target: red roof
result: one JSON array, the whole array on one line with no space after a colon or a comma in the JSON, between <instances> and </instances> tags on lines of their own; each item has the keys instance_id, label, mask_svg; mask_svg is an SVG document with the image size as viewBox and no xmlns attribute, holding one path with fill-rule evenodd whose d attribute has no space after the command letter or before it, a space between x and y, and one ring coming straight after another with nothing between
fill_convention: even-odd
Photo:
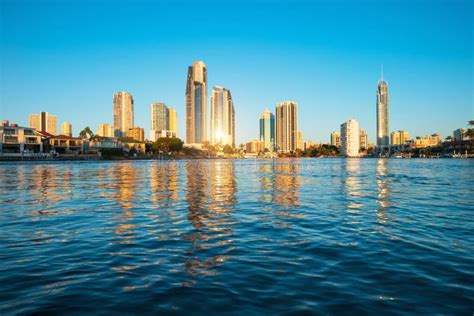
<instances>
[{"instance_id":1,"label":"red roof","mask_svg":"<svg viewBox=\"0 0 474 316\"><path fill-rule=\"evenodd\" d=\"M41 135L39 136L48 137L54 137L54 135L44 131L38 131L37 129L37 133Z\"/></svg>"}]
</instances>

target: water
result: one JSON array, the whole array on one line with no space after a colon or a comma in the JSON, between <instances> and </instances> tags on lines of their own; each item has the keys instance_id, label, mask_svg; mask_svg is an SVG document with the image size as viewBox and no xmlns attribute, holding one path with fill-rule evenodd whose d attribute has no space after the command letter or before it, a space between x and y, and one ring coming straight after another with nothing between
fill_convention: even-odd
<instances>
[{"instance_id":1,"label":"water","mask_svg":"<svg viewBox=\"0 0 474 316\"><path fill-rule=\"evenodd\" d=\"M428 314L457 314L472 315L474 308L474 160L362 159L290 159L286 160L212 160L161 162L152 161L120 162L0 163L0 314L70 314L99 313L196 314L207 313L263 314Z\"/></svg>"}]
</instances>

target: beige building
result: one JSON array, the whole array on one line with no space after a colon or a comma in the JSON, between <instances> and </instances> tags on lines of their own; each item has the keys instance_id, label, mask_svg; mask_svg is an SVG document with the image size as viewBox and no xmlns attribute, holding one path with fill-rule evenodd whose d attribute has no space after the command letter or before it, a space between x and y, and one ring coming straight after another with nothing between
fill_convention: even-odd
<instances>
[{"instance_id":1,"label":"beige building","mask_svg":"<svg viewBox=\"0 0 474 316\"><path fill-rule=\"evenodd\" d=\"M159 102L153 102L150 107L150 129L149 138L152 142L157 140L157 133L164 134L171 132L176 138L177 132L177 113L175 109L168 107L165 103Z\"/></svg>"},{"instance_id":2,"label":"beige building","mask_svg":"<svg viewBox=\"0 0 474 316\"><path fill-rule=\"evenodd\" d=\"M127 133L127 137L133 138L136 142L137 141L141 142L145 140L144 131L144 129L139 127L136 127L129 129Z\"/></svg>"},{"instance_id":3,"label":"beige building","mask_svg":"<svg viewBox=\"0 0 474 316\"><path fill-rule=\"evenodd\" d=\"M298 145L298 104L293 101L284 101L277 104L276 109L276 143L277 151L281 153L287 153L295 151Z\"/></svg>"},{"instance_id":4,"label":"beige building","mask_svg":"<svg viewBox=\"0 0 474 316\"><path fill-rule=\"evenodd\" d=\"M40 135L36 132L34 128L22 127L15 124L10 125L8 121L5 120L0 127L0 156L3 155L7 156L10 155L16 156L17 155L22 155L32 153L41 153L43 150L43 144Z\"/></svg>"},{"instance_id":5,"label":"beige building","mask_svg":"<svg viewBox=\"0 0 474 316\"><path fill-rule=\"evenodd\" d=\"M246 149L246 153L256 153L263 152L265 148L265 144L264 141L256 140L257 139L247 142L245 147Z\"/></svg>"},{"instance_id":6,"label":"beige building","mask_svg":"<svg viewBox=\"0 0 474 316\"><path fill-rule=\"evenodd\" d=\"M376 132L377 138L377 147L381 150L385 149L389 147L389 113L388 109L389 105L388 96L388 87L387 83L383 79L383 70L382 75L377 87L376 96L377 94L376 107L377 128Z\"/></svg>"},{"instance_id":7,"label":"beige building","mask_svg":"<svg viewBox=\"0 0 474 316\"><path fill-rule=\"evenodd\" d=\"M113 99L114 111L113 110L114 116L114 137L126 137L129 130L134 128L134 102L133 97L130 93L126 92L119 92L114 95Z\"/></svg>"},{"instance_id":8,"label":"beige building","mask_svg":"<svg viewBox=\"0 0 474 316\"><path fill-rule=\"evenodd\" d=\"M301 131L298 131L297 144L297 149L302 150L304 149L304 143L303 136Z\"/></svg>"},{"instance_id":9,"label":"beige building","mask_svg":"<svg viewBox=\"0 0 474 316\"><path fill-rule=\"evenodd\" d=\"M330 140L331 138L330 144L333 146L340 147L341 145L341 136L340 132L337 132L335 131L331 133Z\"/></svg>"},{"instance_id":10,"label":"beige building","mask_svg":"<svg viewBox=\"0 0 474 316\"><path fill-rule=\"evenodd\" d=\"M417 139L410 140L406 143L412 148L422 148L436 146L441 145L442 141L440 134L436 133L429 136L419 137L415 138Z\"/></svg>"},{"instance_id":11,"label":"beige building","mask_svg":"<svg viewBox=\"0 0 474 316\"><path fill-rule=\"evenodd\" d=\"M72 125L68 122L63 122L61 125L61 135L63 135L67 136L72 137Z\"/></svg>"},{"instance_id":12,"label":"beige building","mask_svg":"<svg viewBox=\"0 0 474 316\"><path fill-rule=\"evenodd\" d=\"M359 129L359 134L360 142L359 140L360 148L360 149L367 150L369 147L368 137L367 133L365 129Z\"/></svg>"},{"instance_id":13,"label":"beige building","mask_svg":"<svg viewBox=\"0 0 474 316\"><path fill-rule=\"evenodd\" d=\"M207 140L207 69L205 64L201 61L195 61L192 65L188 67L188 71L186 89L186 144L190 145L197 144L201 144Z\"/></svg>"},{"instance_id":14,"label":"beige building","mask_svg":"<svg viewBox=\"0 0 474 316\"><path fill-rule=\"evenodd\" d=\"M104 137L113 137L114 135L112 126L109 125L111 124L105 123L97 126L96 134L99 136Z\"/></svg>"},{"instance_id":15,"label":"beige building","mask_svg":"<svg viewBox=\"0 0 474 316\"><path fill-rule=\"evenodd\" d=\"M153 134L150 134L150 140L154 142L160 138L164 138L177 137L177 135L175 132L167 130L162 130L158 131L149 131Z\"/></svg>"},{"instance_id":16,"label":"beige building","mask_svg":"<svg viewBox=\"0 0 474 316\"><path fill-rule=\"evenodd\" d=\"M211 144L214 145L218 144L223 145L230 145L235 148L235 110L230 90L222 87L214 86L213 89L211 99L210 136Z\"/></svg>"},{"instance_id":17,"label":"beige building","mask_svg":"<svg viewBox=\"0 0 474 316\"><path fill-rule=\"evenodd\" d=\"M320 144L309 140L305 142L304 143L304 150L307 150L311 148L318 147L320 146Z\"/></svg>"},{"instance_id":18,"label":"beige building","mask_svg":"<svg viewBox=\"0 0 474 316\"><path fill-rule=\"evenodd\" d=\"M360 134L359 126L358 122L354 119L350 119L341 125L341 151L344 156L349 157L359 157L360 141L360 137L359 132Z\"/></svg>"},{"instance_id":19,"label":"beige building","mask_svg":"<svg viewBox=\"0 0 474 316\"><path fill-rule=\"evenodd\" d=\"M411 137L409 133L405 131L400 130L396 132L392 132L390 137L391 139L391 145L393 146L398 145L402 145L406 143Z\"/></svg>"},{"instance_id":20,"label":"beige building","mask_svg":"<svg viewBox=\"0 0 474 316\"><path fill-rule=\"evenodd\" d=\"M29 127L36 129L38 131L46 132L53 135L57 135L58 133L58 129L57 116L55 115L51 115L47 112L42 112L38 114L30 114L29 117Z\"/></svg>"}]
</instances>

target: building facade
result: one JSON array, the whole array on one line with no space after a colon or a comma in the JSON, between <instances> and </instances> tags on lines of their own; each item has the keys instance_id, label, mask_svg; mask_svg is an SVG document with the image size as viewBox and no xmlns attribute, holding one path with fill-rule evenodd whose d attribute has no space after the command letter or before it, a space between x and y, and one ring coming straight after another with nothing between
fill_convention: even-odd
<instances>
[{"instance_id":1,"label":"building facade","mask_svg":"<svg viewBox=\"0 0 474 316\"><path fill-rule=\"evenodd\" d=\"M405 131L400 130L396 132L393 132L390 134L391 142L390 141L391 146L396 146L406 144L411 137L409 133Z\"/></svg>"},{"instance_id":2,"label":"building facade","mask_svg":"<svg viewBox=\"0 0 474 316\"><path fill-rule=\"evenodd\" d=\"M442 144L442 139L440 134L436 133L433 134L428 136L421 137L417 137L414 139L407 142L410 148L414 149L421 148L429 147L438 146Z\"/></svg>"},{"instance_id":3,"label":"building facade","mask_svg":"<svg viewBox=\"0 0 474 316\"><path fill-rule=\"evenodd\" d=\"M130 129L129 129L127 133L127 137L133 138L136 141L143 142L145 139L144 133L144 129L139 127L135 127Z\"/></svg>"},{"instance_id":4,"label":"building facade","mask_svg":"<svg viewBox=\"0 0 474 316\"><path fill-rule=\"evenodd\" d=\"M330 140L330 144L333 146L340 147L341 145L341 136L340 132L337 132L335 131L331 133Z\"/></svg>"},{"instance_id":5,"label":"building facade","mask_svg":"<svg viewBox=\"0 0 474 316\"><path fill-rule=\"evenodd\" d=\"M22 127L15 124L10 125L8 121L4 121L0 127L0 155L22 155L32 153L41 153L43 150L43 145L41 137L34 128Z\"/></svg>"},{"instance_id":6,"label":"building facade","mask_svg":"<svg viewBox=\"0 0 474 316\"><path fill-rule=\"evenodd\" d=\"M188 67L188 71L186 89L186 144L201 144L207 140L207 69L205 64L201 61L195 61L192 65Z\"/></svg>"},{"instance_id":7,"label":"building facade","mask_svg":"<svg viewBox=\"0 0 474 316\"><path fill-rule=\"evenodd\" d=\"M459 128L453 132L453 137L455 141L460 141L464 140L467 136L467 129L465 128Z\"/></svg>"},{"instance_id":8,"label":"building facade","mask_svg":"<svg viewBox=\"0 0 474 316\"><path fill-rule=\"evenodd\" d=\"M53 135L57 135L58 133L57 117L56 115L52 115L47 112L42 112L38 114L30 114L29 117L29 127L32 128L36 129L38 131L46 132Z\"/></svg>"},{"instance_id":9,"label":"building facade","mask_svg":"<svg viewBox=\"0 0 474 316\"><path fill-rule=\"evenodd\" d=\"M298 143L298 104L293 101L284 101L277 104L276 109L276 122L275 126L276 134L276 148L278 152L283 153L288 153L293 152L296 150Z\"/></svg>"},{"instance_id":10,"label":"building facade","mask_svg":"<svg viewBox=\"0 0 474 316\"><path fill-rule=\"evenodd\" d=\"M359 134L360 142L359 140L360 149L367 150L369 147L368 137L367 133L365 129L359 129Z\"/></svg>"},{"instance_id":11,"label":"building facade","mask_svg":"<svg viewBox=\"0 0 474 316\"><path fill-rule=\"evenodd\" d=\"M383 79L383 72L382 77L378 84L377 88L376 97L377 95L376 106L377 127L376 134L377 138L376 143L379 150L383 150L389 147L389 110L388 91L388 87L387 83Z\"/></svg>"},{"instance_id":12,"label":"building facade","mask_svg":"<svg viewBox=\"0 0 474 316\"><path fill-rule=\"evenodd\" d=\"M268 150L272 152L275 150L275 117L273 113L272 114L267 108L260 116L260 141L264 142L264 147Z\"/></svg>"},{"instance_id":13,"label":"building facade","mask_svg":"<svg viewBox=\"0 0 474 316\"><path fill-rule=\"evenodd\" d=\"M150 111L150 132L149 137L151 141L156 141L159 137L157 138L158 133L161 135L169 131L176 137L178 125L177 124L177 114L176 110L167 106L163 103L159 102L155 102L151 104Z\"/></svg>"},{"instance_id":14,"label":"building facade","mask_svg":"<svg viewBox=\"0 0 474 316\"><path fill-rule=\"evenodd\" d=\"M341 151L344 156L349 157L358 157L359 155L360 143L359 126L358 122L354 119L350 119L341 125L341 129L340 133L341 137Z\"/></svg>"},{"instance_id":15,"label":"building facade","mask_svg":"<svg viewBox=\"0 0 474 316\"><path fill-rule=\"evenodd\" d=\"M104 137L113 137L114 135L112 126L109 125L111 124L105 123L97 126L96 134L99 136Z\"/></svg>"},{"instance_id":16,"label":"building facade","mask_svg":"<svg viewBox=\"0 0 474 316\"><path fill-rule=\"evenodd\" d=\"M178 134L178 122L177 111L173 108L168 107L168 130L172 132L176 135Z\"/></svg>"},{"instance_id":17,"label":"building facade","mask_svg":"<svg viewBox=\"0 0 474 316\"><path fill-rule=\"evenodd\" d=\"M61 135L63 135L67 136L72 137L72 125L68 122L63 122L61 125Z\"/></svg>"},{"instance_id":18,"label":"building facade","mask_svg":"<svg viewBox=\"0 0 474 316\"><path fill-rule=\"evenodd\" d=\"M114 95L113 99L114 111L113 110L114 116L114 137L126 137L129 130L134 128L134 102L133 97L130 93L126 92L119 92Z\"/></svg>"},{"instance_id":19,"label":"building facade","mask_svg":"<svg viewBox=\"0 0 474 316\"><path fill-rule=\"evenodd\" d=\"M222 87L214 86L213 89L211 99L210 134L210 140L211 144L229 145L235 148L235 110L230 90Z\"/></svg>"}]
</instances>

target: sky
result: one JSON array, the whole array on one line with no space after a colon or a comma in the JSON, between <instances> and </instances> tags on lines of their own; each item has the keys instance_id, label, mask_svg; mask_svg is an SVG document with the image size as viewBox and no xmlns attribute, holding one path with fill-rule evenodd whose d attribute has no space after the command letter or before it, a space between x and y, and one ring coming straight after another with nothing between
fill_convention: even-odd
<instances>
[{"instance_id":1,"label":"sky","mask_svg":"<svg viewBox=\"0 0 474 316\"><path fill-rule=\"evenodd\" d=\"M135 98L135 125L145 128L147 136L150 125L150 104L155 101L164 102L178 111L179 137L185 138L185 91L187 68L194 60L203 60L207 64L209 97L214 84L231 89L236 113L236 141L240 143L259 137L259 115L267 108L274 112L277 101L292 100L298 102L299 127L305 140L329 142L331 131L338 130L344 121L354 117L368 133L370 142L375 142L376 116L376 88L382 63L389 88L390 131L406 130L413 136L440 133L444 138L474 118L473 91L473 1L468 0L328 1L278 0L176 1L0 0L0 117L27 127L29 114L45 111L58 116L58 129L63 121L72 122L74 136L87 125L95 131L97 124L113 122L113 94L119 91L129 91Z\"/></svg>"}]
</instances>

